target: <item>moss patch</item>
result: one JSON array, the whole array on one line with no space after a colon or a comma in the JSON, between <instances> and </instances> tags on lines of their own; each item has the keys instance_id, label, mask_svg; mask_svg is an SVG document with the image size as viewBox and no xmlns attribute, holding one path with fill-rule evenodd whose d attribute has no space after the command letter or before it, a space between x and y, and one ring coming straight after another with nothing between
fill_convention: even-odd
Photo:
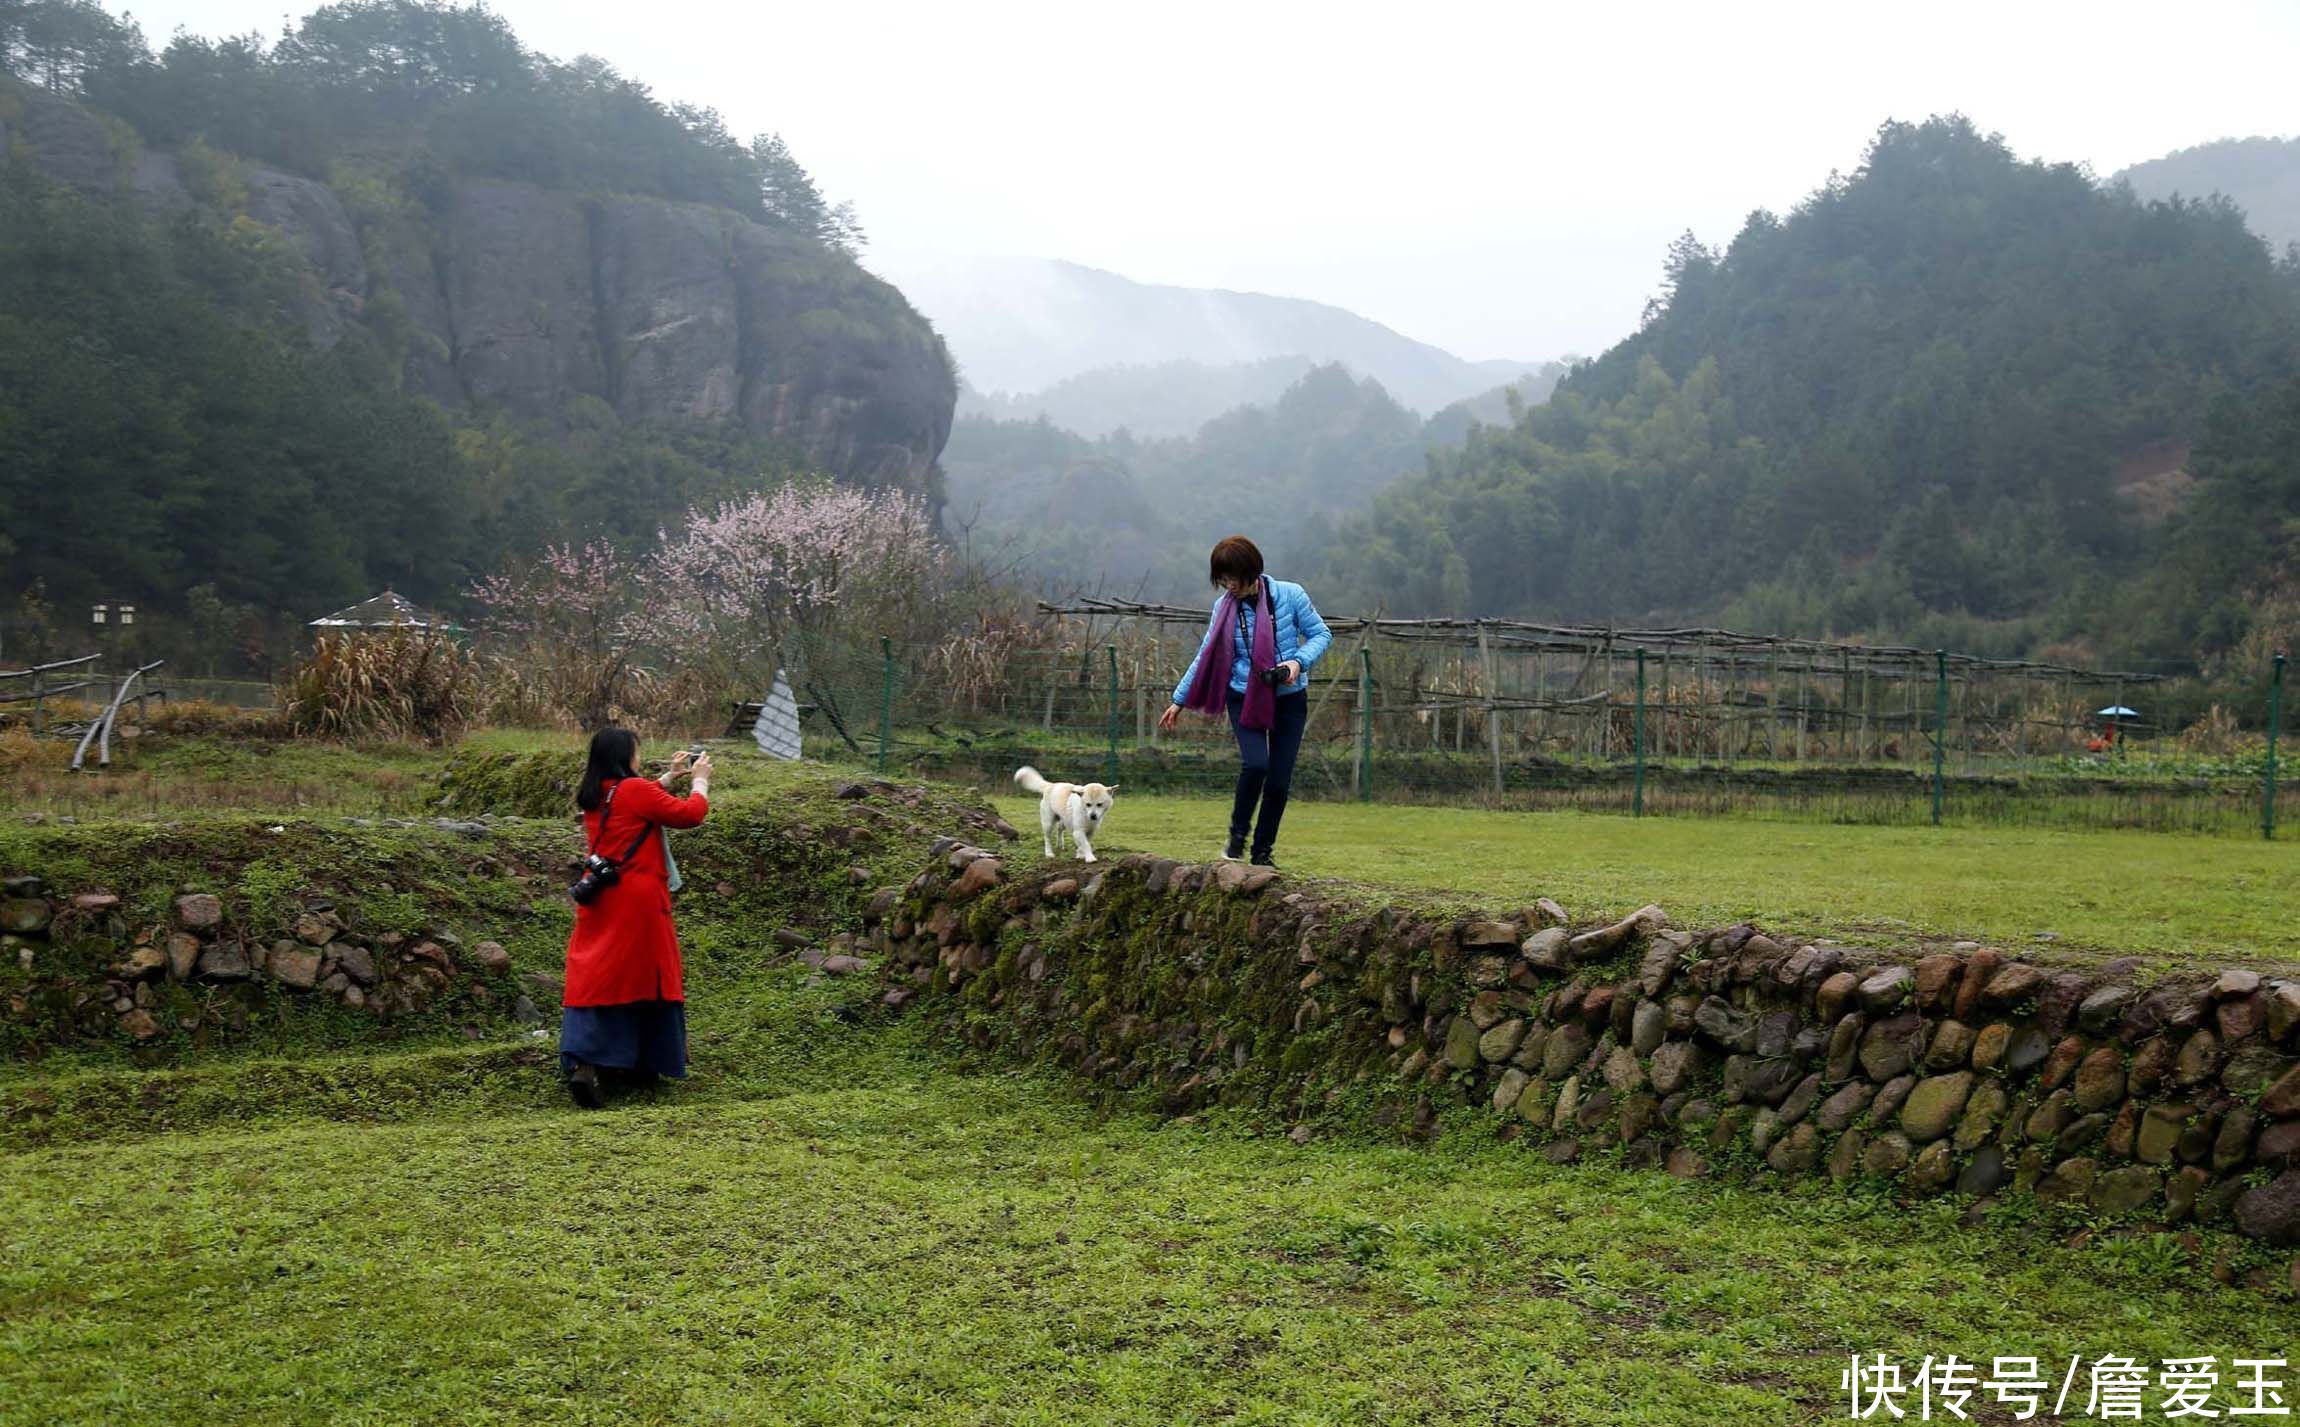
<instances>
[{"instance_id":1,"label":"moss patch","mask_svg":"<svg viewBox=\"0 0 2300 1427\"><path fill-rule=\"evenodd\" d=\"M573 913L563 891L579 842L571 820L504 817L456 820L218 816L151 823L0 825L0 875L39 877L58 917L44 935L11 940L0 960L1 1079L34 1072L185 1065L216 1055L298 1056L380 1046L411 1048L493 1034L513 1024L521 995L549 1014ZM870 889L913 868L926 841L948 828L993 826L985 806L927 787L855 782L823 770L758 762L727 767L712 819L673 838L686 886L679 917L690 982L735 981L790 950L775 939L786 928L824 940L853 924ZM359 943L386 965L427 940L445 949L446 979L407 977L408 1005L365 991L356 999L286 986L261 969L242 979L123 969L131 957L167 946L176 897L203 892L219 899L224 925L202 935L243 947L251 961L279 942L295 943L313 914L340 924L308 944ZM482 974L469 949L496 941L510 954L507 974ZM489 754L524 779L553 754ZM85 892L117 895L117 907L82 913L69 899Z\"/></svg>"}]
</instances>

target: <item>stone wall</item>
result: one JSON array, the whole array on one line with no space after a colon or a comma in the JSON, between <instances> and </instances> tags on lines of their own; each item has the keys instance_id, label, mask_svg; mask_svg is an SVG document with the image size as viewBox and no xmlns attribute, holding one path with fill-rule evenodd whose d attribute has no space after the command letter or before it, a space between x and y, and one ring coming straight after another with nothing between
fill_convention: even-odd
<instances>
[{"instance_id":1,"label":"stone wall","mask_svg":"<svg viewBox=\"0 0 2300 1427\"><path fill-rule=\"evenodd\" d=\"M241 879L251 865L278 870L218 834L218 868L199 883L175 886L91 874L14 871L0 880L0 1055L34 1060L66 1048L127 1047L137 1065L175 1064L188 1052L244 1043L252 1033L297 1028L319 1043L392 1037L404 1030L542 1023L558 992L555 976L516 973L503 940L517 939L530 920L520 904L530 889L556 889L562 864L532 844L489 838L483 825L441 822L442 857L458 865L454 885L426 886L428 871L390 847L358 847L348 837L329 842L348 868L364 867L379 904L314 881L279 888L260 913L250 908ZM401 876L426 895L401 897L382 877ZM474 891L485 882L516 898Z\"/></svg>"},{"instance_id":2,"label":"stone wall","mask_svg":"<svg viewBox=\"0 0 2300 1427\"><path fill-rule=\"evenodd\" d=\"M1600 1153L1683 1176L1885 1182L1916 1195L2019 1196L2141 1222L2224 1224L2276 1246L2300 1244L2300 983L2243 971L2149 983L2132 960L2083 970L2040 965L1971 943L1903 963L1871 951L1779 941L1748 925L1691 932L1651 906L1616 924L1580 927L1548 900L1509 916L1463 916L1408 904L1371 907L1350 889L1295 885L1241 864L1184 865L1144 856L1012 875L990 852L945 839L912 882L882 890L868 908L868 943L884 954L885 1004L939 1016L972 1044L1056 1062L1102 1086L1151 1098L1171 1113L1229 1104L1279 1116L1305 1138L1316 1124L1347 1119L1429 1134L1444 1115L1474 1114L1559 1161Z\"/></svg>"},{"instance_id":3,"label":"stone wall","mask_svg":"<svg viewBox=\"0 0 2300 1427\"><path fill-rule=\"evenodd\" d=\"M286 1053L496 1033L555 1020L572 907L565 894L583 839L566 810L581 756L540 752L457 755L440 784L458 816L86 823L32 817L0 847L0 1062L68 1056L78 1065L161 1068L254 1049ZM825 944L840 952L874 886L914 864L942 828L987 840L1017 835L989 804L950 789L778 769L772 797L723 796L703 826L677 833L677 856L687 884L678 908L690 977L744 976L779 952Z\"/></svg>"}]
</instances>

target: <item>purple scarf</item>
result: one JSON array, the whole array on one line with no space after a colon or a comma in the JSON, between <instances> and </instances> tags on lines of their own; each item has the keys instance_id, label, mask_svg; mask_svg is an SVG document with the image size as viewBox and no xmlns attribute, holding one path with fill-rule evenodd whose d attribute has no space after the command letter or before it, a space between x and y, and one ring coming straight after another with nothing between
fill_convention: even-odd
<instances>
[{"instance_id":1,"label":"purple scarf","mask_svg":"<svg viewBox=\"0 0 2300 1427\"><path fill-rule=\"evenodd\" d=\"M1204 714L1219 715L1226 711L1230 672L1233 666L1238 612L1238 598L1226 593L1216 607L1213 623L1198 658L1198 666L1184 706ZM1275 689L1260 677L1261 672L1276 667L1274 625L1267 578L1259 581L1249 656L1249 677L1239 721L1241 728L1266 731L1274 725Z\"/></svg>"}]
</instances>

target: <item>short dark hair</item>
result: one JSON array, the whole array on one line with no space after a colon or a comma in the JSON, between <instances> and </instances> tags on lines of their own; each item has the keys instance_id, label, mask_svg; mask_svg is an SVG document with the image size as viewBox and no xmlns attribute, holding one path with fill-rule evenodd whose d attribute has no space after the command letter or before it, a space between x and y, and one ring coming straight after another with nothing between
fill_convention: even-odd
<instances>
[{"instance_id":1,"label":"short dark hair","mask_svg":"<svg viewBox=\"0 0 2300 1427\"><path fill-rule=\"evenodd\" d=\"M1254 543L1243 535L1232 535L1221 540L1213 547L1210 555L1209 574L1210 584L1221 585L1226 580L1249 582L1259 578L1264 570L1263 556Z\"/></svg>"},{"instance_id":2,"label":"short dark hair","mask_svg":"<svg viewBox=\"0 0 2300 1427\"><path fill-rule=\"evenodd\" d=\"M615 725L608 725L599 729L591 739L586 769L576 794L576 804L585 812L596 810L604 800L604 782L636 776L634 765L638 746L637 736L631 729Z\"/></svg>"}]
</instances>

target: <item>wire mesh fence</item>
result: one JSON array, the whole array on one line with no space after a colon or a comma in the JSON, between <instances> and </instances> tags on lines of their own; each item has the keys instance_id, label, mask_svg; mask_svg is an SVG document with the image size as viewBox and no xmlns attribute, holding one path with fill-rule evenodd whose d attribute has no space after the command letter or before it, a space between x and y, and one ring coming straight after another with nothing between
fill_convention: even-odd
<instances>
[{"instance_id":1,"label":"wire mesh fence","mask_svg":"<svg viewBox=\"0 0 2300 1427\"><path fill-rule=\"evenodd\" d=\"M2276 773L2283 659L2259 674L2257 708L2213 703L2196 679L1916 649L1749 636L1711 629L1633 630L1487 621L1328 618L1335 640L1311 674L1309 722L1295 778L1296 796L1666 815L1767 816L1852 822L2118 827L2261 836L2290 818L2297 798ZM960 778L996 788L1024 761L1058 777L1121 782L1134 791L1214 792L1229 787L1237 765L1228 725L1187 715L1171 732L1157 725L1205 631L1204 611L1095 600L1052 607L1054 639L963 633L935 645L800 638L788 654L809 751L902 773Z\"/></svg>"}]
</instances>

